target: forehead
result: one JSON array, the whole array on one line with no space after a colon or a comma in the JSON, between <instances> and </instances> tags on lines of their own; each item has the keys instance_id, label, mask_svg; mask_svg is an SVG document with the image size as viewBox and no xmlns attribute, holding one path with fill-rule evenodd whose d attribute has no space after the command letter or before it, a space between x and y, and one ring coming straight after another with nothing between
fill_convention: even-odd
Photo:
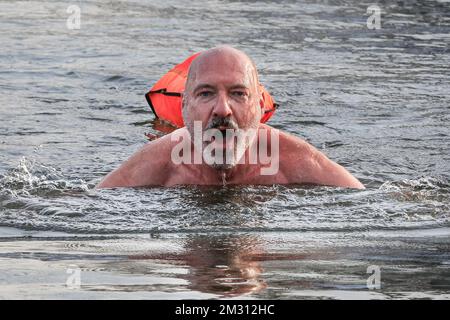
<instances>
[{"instance_id":1,"label":"forehead","mask_svg":"<svg viewBox=\"0 0 450 320\"><path fill-rule=\"evenodd\" d=\"M225 55L212 55L214 56L200 57L201 60L197 61L195 67L195 75L194 84L205 83L213 85L227 84L231 85L240 84L250 86L253 68L250 61L244 57Z\"/></svg>"}]
</instances>

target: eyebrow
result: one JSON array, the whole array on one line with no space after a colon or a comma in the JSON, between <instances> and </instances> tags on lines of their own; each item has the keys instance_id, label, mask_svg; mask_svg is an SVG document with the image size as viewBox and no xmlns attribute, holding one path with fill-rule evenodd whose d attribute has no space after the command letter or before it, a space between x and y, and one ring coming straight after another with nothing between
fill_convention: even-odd
<instances>
[{"instance_id":1,"label":"eyebrow","mask_svg":"<svg viewBox=\"0 0 450 320\"><path fill-rule=\"evenodd\" d=\"M237 84L230 87L231 90L236 89L244 89L249 90L249 87L243 84Z\"/></svg>"},{"instance_id":2,"label":"eyebrow","mask_svg":"<svg viewBox=\"0 0 450 320\"><path fill-rule=\"evenodd\" d=\"M212 85L208 84L200 84L196 86L193 91L195 93L203 89L209 89L213 90L217 89ZM248 90L251 89L247 86L243 84L237 84L233 85L229 88L230 90L239 89L244 89Z\"/></svg>"},{"instance_id":3,"label":"eyebrow","mask_svg":"<svg viewBox=\"0 0 450 320\"><path fill-rule=\"evenodd\" d=\"M199 91L199 90L206 89L213 89L213 90L215 89L214 86L207 84L200 84L196 86L193 91L195 93Z\"/></svg>"}]
</instances>

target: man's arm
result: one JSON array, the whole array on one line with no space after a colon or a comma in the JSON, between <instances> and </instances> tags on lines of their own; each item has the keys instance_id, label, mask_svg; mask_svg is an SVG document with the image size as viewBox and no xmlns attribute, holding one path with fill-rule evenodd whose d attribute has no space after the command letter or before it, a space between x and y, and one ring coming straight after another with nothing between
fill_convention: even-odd
<instances>
[{"instance_id":1,"label":"man's arm","mask_svg":"<svg viewBox=\"0 0 450 320\"><path fill-rule=\"evenodd\" d=\"M364 185L357 179L353 176L343 167L335 162L330 160L327 156L312 146L309 146L309 156L305 159L303 168L305 169L304 179L309 183L331 186L341 187L346 188L365 189Z\"/></svg>"},{"instance_id":2,"label":"man's arm","mask_svg":"<svg viewBox=\"0 0 450 320\"><path fill-rule=\"evenodd\" d=\"M327 158L324 154L305 141L297 137L285 133L281 138L284 143L279 145L287 155L284 169L285 175L291 183L302 183L333 186L350 188L365 189L364 185L354 177L343 167Z\"/></svg>"},{"instance_id":3,"label":"man's arm","mask_svg":"<svg viewBox=\"0 0 450 320\"><path fill-rule=\"evenodd\" d=\"M309 169L310 175L309 179L316 184L361 189L365 189L364 185L357 179L346 170L345 168L329 159L321 152L315 149L312 152L312 156L309 162L310 170Z\"/></svg>"},{"instance_id":4,"label":"man's arm","mask_svg":"<svg viewBox=\"0 0 450 320\"><path fill-rule=\"evenodd\" d=\"M95 188L105 188L126 187L131 187L135 186L135 184L129 173L133 170L132 166L128 163L129 159L128 161L122 164L107 175L102 180Z\"/></svg>"},{"instance_id":5,"label":"man's arm","mask_svg":"<svg viewBox=\"0 0 450 320\"><path fill-rule=\"evenodd\" d=\"M153 185L164 185L166 174L165 166L167 162L161 161L164 159L163 152L164 148L159 140L156 140L148 143L135 153L119 167L107 175L95 188L133 187L146 186Z\"/></svg>"}]
</instances>

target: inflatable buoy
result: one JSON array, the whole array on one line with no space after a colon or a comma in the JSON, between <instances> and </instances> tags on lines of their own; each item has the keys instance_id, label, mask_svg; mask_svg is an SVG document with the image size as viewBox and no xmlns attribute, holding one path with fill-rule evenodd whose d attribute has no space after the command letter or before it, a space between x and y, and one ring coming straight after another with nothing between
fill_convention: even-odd
<instances>
[{"instance_id":1,"label":"inflatable buoy","mask_svg":"<svg viewBox=\"0 0 450 320\"><path fill-rule=\"evenodd\" d=\"M177 65L162 77L145 95L147 101L156 117L166 121L177 127L184 127L181 108L182 103L181 94L184 90L189 68L192 62L200 53L196 53L181 63ZM266 90L261 84L262 96L261 106L264 110L264 113L261 119L261 123L265 123L273 114L278 106L274 101L270 94Z\"/></svg>"}]
</instances>

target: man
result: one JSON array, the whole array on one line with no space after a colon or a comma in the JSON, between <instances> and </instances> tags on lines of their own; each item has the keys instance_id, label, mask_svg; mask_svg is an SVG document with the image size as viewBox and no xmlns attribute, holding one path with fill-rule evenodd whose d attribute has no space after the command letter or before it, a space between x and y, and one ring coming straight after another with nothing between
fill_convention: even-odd
<instances>
[{"instance_id":1,"label":"man","mask_svg":"<svg viewBox=\"0 0 450 320\"><path fill-rule=\"evenodd\" d=\"M147 144L133 155L117 169L106 176L97 187L101 188L151 186L200 185L245 184L263 185L272 184L306 184L323 185L364 189L362 184L341 166L328 159L325 155L303 140L260 123L263 111L260 103L261 95L256 67L249 57L240 51L228 46L221 46L203 52L191 63L182 102L183 119L186 126Z\"/></svg>"}]
</instances>

